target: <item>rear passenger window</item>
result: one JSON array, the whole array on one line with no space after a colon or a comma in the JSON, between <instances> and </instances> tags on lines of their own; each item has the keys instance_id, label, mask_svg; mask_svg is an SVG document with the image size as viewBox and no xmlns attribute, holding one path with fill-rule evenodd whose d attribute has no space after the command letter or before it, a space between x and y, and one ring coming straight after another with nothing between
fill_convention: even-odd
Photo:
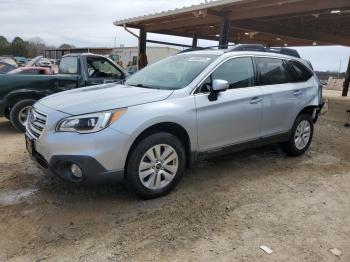
<instances>
[{"instance_id":1,"label":"rear passenger window","mask_svg":"<svg viewBox=\"0 0 350 262\"><path fill-rule=\"evenodd\" d=\"M303 82L307 81L311 78L313 74L305 66L298 62L294 61L288 61L289 65L293 68L296 74L297 78L297 82Z\"/></svg>"},{"instance_id":2,"label":"rear passenger window","mask_svg":"<svg viewBox=\"0 0 350 262\"><path fill-rule=\"evenodd\" d=\"M252 60L250 57L242 57L240 58L235 58L228 61L223 64L217 69L213 72L212 76L212 80L218 79L225 80L229 82L229 89L249 87L254 85L254 72Z\"/></svg>"},{"instance_id":3,"label":"rear passenger window","mask_svg":"<svg viewBox=\"0 0 350 262\"><path fill-rule=\"evenodd\" d=\"M275 58L261 58L256 58L256 59L258 70L259 68L261 85L269 85L282 84L290 82L294 81L293 77L289 71L288 71L286 66L283 60Z\"/></svg>"}]
</instances>

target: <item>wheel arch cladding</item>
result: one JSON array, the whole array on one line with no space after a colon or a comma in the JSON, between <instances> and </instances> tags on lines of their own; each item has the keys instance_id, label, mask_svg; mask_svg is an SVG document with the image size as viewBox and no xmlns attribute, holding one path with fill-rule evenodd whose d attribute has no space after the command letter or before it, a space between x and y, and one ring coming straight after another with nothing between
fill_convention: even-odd
<instances>
[{"instance_id":1,"label":"wheel arch cladding","mask_svg":"<svg viewBox=\"0 0 350 262\"><path fill-rule=\"evenodd\" d=\"M34 100L36 101L42 98L43 98L43 96L37 93L33 92L30 92L26 93L15 93L5 98L5 107L11 107L18 102L22 100Z\"/></svg>"},{"instance_id":2,"label":"wheel arch cladding","mask_svg":"<svg viewBox=\"0 0 350 262\"><path fill-rule=\"evenodd\" d=\"M312 116L315 109L317 109L317 106L311 105L313 106L308 106L301 110L297 116L296 118L303 114L308 114Z\"/></svg>"},{"instance_id":3,"label":"wheel arch cladding","mask_svg":"<svg viewBox=\"0 0 350 262\"><path fill-rule=\"evenodd\" d=\"M139 134L133 142L128 152L127 158L125 164L125 169L126 171L127 164L130 156L133 151L139 142L141 141L148 136L152 134L163 132L169 133L177 137L182 143L185 149L186 155L186 166L189 166L190 164L191 147L190 138L187 131L186 132L185 128L178 124L173 122L165 122L161 123L155 124L149 127Z\"/></svg>"}]
</instances>

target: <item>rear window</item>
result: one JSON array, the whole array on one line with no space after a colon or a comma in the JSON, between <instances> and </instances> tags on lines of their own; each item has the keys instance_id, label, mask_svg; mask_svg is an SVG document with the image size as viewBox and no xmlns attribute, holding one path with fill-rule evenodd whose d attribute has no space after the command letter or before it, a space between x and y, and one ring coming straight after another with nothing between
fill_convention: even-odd
<instances>
[{"instance_id":1,"label":"rear window","mask_svg":"<svg viewBox=\"0 0 350 262\"><path fill-rule=\"evenodd\" d=\"M62 58L62 59L59 66L59 73L62 74L77 74L78 72L78 61L77 57L72 56L70 57L66 57Z\"/></svg>"},{"instance_id":2,"label":"rear window","mask_svg":"<svg viewBox=\"0 0 350 262\"><path fill-rule=\"evenodd\" d=\"M288 63L293 69L296 75L296 78L297 82L304 82L309 80L313 75L310 71L310 70L306 68L307 67L298 62L294 61L288 61Z\"/></svg>"},{"instance_id":3,"label":"rear window","mask_svg":"<svg viewBox=\"0 0 350 262\"><path fill-rule=\"evenodd\" d=\"M258 58L260 57L256 58L257 66L259 70L260 74L260 79L261 85L271 85L288 83L293 81L293 77L289 71L288 71L286 66L283 60L275 58Z\"/></svg>"}]
</instances>

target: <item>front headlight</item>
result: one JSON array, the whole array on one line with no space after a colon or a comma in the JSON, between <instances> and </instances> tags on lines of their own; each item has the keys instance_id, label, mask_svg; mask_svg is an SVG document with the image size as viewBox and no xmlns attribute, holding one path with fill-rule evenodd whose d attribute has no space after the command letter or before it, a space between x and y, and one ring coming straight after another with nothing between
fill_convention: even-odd
<instances>
[{"instance_id":1,"label":"front headlight","mask_svg":"<svg viewBox=\"0 0 350 262\"><path fill-rule=\"evenodd\" d=\"M120 109L122 110L104 112L94 113L89 114L70 117L63 119L57 124L56 131L59 132L68 132L87 133L91 133L100 131L104 129L115 122L125 113L126 109Z\"/></svg>"}]
</instances>

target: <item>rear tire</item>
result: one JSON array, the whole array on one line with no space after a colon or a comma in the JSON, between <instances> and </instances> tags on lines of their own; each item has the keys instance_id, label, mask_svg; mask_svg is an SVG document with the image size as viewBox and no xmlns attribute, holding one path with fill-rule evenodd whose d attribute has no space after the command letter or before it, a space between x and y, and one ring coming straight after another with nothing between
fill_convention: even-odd
<instances>
[{"instance_id":1,"label":"rear tire","mask_svg":"<svg viewBox=\"0 0 350 262\"><path fill-rule=\"evenodd\" d=\"M18 130L22 132L25 132L25 125L24 125L26 118L26 116L32 106L36 101L31 99L26 99L18 102L14 105L12 107L10 113L10 120L12 125Z\"/></svg>"},{"instance_id":2,"label":"rear tire","mask_svg":"<svg viewBox=\"0 0 350 262\"><path fill-rule=\"evenodd\" d=\"M186 155L184 147L180 140L175 136L169 133L162 133L154 133L140 141L136 146L129 157L127 165L126 178L127 183L133 192L142 199L151 199L163 196L169 193L178 183L182 177L185 170L186 159Z\"/></svg>"},{"instance_id":3,"label":"rear tire","mask_svg":"<svg viewBox=\"0 0 350 262\"><path fill-rule=\"evenodd\" d=\"M298 116L294 123L291 133L290 140L282 144L282 148L287 154L287 155L295 157L304 154L308 149L312 141L313 135L314 126L313 124L313 120L311 116L307 114L303 114Z\"/></svg>"}]
</instances>

